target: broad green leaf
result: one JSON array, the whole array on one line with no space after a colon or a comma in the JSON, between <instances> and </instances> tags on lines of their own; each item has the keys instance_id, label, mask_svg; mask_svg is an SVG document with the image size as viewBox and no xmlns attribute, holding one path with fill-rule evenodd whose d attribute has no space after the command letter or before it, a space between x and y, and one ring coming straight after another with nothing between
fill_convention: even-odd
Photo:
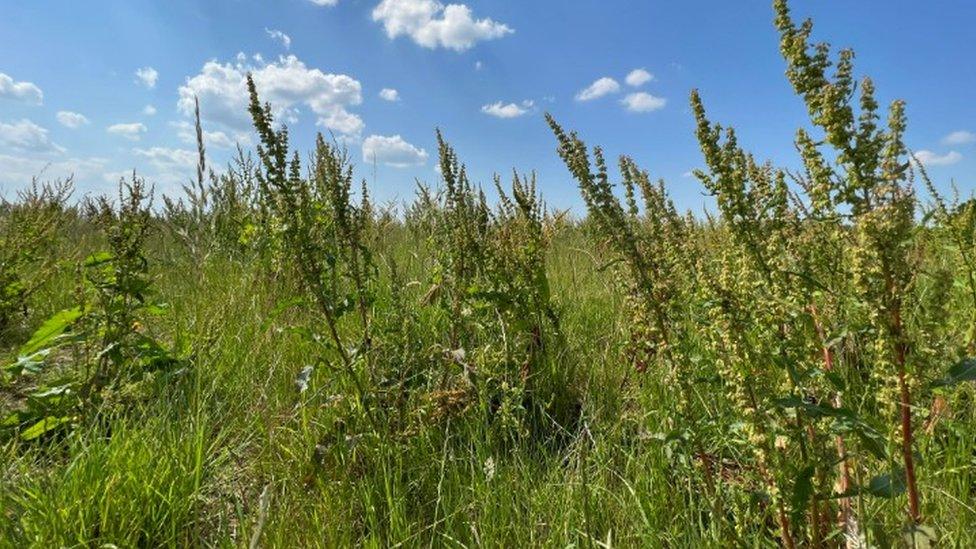
<instances>
[{"instance_id":1,"label":"broad green leaf","mask_svg":"<svg viewBox=\"0 0 976 549\"><path fill-rule=\"evenodd\" d=\"M44 349L33 354L26 356L20 356L17 361L11 364L7 365L4 369L14 375L20 375L26 372L33 374L40 372L43 369L46 357L50 353L50 349Z\"/></svg>"},{"instance_id":2,"label":"broad green leaf","mask_svg":"<svg viewBox=\"0 0 976 549\"><path fill-rule=\"evenodd\" d=\"M905 528L903 532L903 539L905 546L915 549L929 549L936 546L938 539L935 531L932 527L923 525L912 525Z\"/></svg>"},{"instance_id":3,"label":"broad green leaf","mask_svg":"<svg viewBox=\"0 0 976 549\"><path fill-rule=\"evenodd\" d=\"M78 307L62 310L51 317L36 331L31 338L17 353L21 356L29 356L44 348L51 346L59 336L63 334L71 325L83 315L83 311Z\"/></svg>"},{"instance_id":4,"label":"broad green leaf","mask_svg":"<svg viewBox=\"0 0 976 549\"><path fill-rule=\"evenodd\" d=\"M812 464L798 472L794 481L793 490L791 498L792 513L794 522L800 523L808 507L814 493L813 478L815 472L815 468Z\"/></svg>"},{"instance_id":5,"label":"broad green leaf","mask_svg":"<svg viewBox=\"0 0 976 549\"><path fill-rule=\"evenodd\" d=\"M942 387L955 385L962 382L969 381L976 381L976 358L966 358L950 368L945 377L932 383L932 387Z\"/></svg>"},{"instance_id":6,"label":"broad green leaf","mask_svg":"<svg viewBox=\"0 0 976 549\"><path fill-rule=\"evenodd\" d=\"M865 490L866 493L882 498L893 498L905 492L906 488L905 476L903 470L899 470L894 473L881 475L872 478Z\"/></svg>"},{"instance_id":7,"label":"broad green leaf","mask_svg":"<svg viewBox=\"0 0 976 549\"><path fill-rule=\"evenodd\" d=\"M48 416L21 432L20 436L22 440L28 441L33 440L63 425L72 421L72 418L67 416L60 417Z\"/></svg>"}]
</instances>

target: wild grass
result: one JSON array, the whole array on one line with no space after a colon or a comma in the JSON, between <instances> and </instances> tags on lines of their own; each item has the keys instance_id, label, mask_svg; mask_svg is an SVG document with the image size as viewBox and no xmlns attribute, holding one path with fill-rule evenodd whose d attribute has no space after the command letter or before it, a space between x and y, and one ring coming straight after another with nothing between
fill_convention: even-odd
<instances>
[{"instance_id":1,"label":"wild grass","mask_svg":"<svg viewBox=\"0 0 976 549\"><path fill-rule=\"evenodd\" d=\"M200 169L181 200L169 199L153 211L145 183L135 176L121 185L117 199L70 206L65 185L40 185L0 210L0 283L5 284L0 319L0 546L282 546L539 546L762 547L973 546L976 542L976 393L973 201L935 199L930 208L915 197L916 178L936 190L901 142L906 122L900 102L892 105L887 125L881 125L870 80L854 85L852 54L809 43L813 26L793 23L784 1L775 11L789 78L822 135L797 133L803 169L795 174L761 162L739 146L735 133L711 122L699 93L691 96L706 168L696 174L719 205L714 215L681 214L670 201L666 185L624 156L617 185L602 153L549 117L556 149L578 186L587 210L575 217L547 209L531 174L494 179L500 199L493 205L467 174L460 154L438 133L441 185L421 187L401 216L373 205L341 146L320 137L308 162L302 162L252 84L250 109L261 144L220 175L208 171L199 130Z\"/></svg>"}]
</instances>

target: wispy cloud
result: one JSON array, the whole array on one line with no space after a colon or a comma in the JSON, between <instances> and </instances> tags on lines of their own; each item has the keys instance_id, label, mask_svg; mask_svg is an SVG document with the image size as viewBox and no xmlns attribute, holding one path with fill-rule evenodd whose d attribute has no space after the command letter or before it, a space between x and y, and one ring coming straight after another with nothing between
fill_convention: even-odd
<instances>
[{"instance_id":1,"label":"wispy cloud","mask_svg":"<svg viewBox=\"0 0 976 549\"><path fill-rule=\"evenodd\" d=\"M156 85L158 80L159 74L154 68L148 66L136 70L135 75L137 82L150 89L154 88Z\"/></svg>"},{"instance_id":2,"label":"wispy cloud","mask_svg":"<svg viewBox=\"0 0 976 549\"><path fill-rule=\"evenodd\" d=\"M9 99L26 102L31 104L40 105L43 103L43 93L41 89L33 83L24 81L16 81L11 77L4 73L0 73L0 98L4 98Z\"/></svg>"},{"instance_id":3,"label":"wispy cloud","mask_svg":"<svg viewBox=\"0 0 976 549\"><path fill-rule=\"evenodd\" d=\"M16 150L28 152L50 152L63 153L65 149L51 141L47 129L42 127L27 119L23 119L12 123L6 123L0 122L0 144Z\"/></svg>"},{"instance_id":4,"label":"wispy cloud","mask_svg":"<svg viewBox=\"0 0 976 549\"><path fill-rule=\"evenodd\" d=\"M926 166L943 166L955 164L964 157L956 151L951 151L945 154L940 154L927 150L919 150L914 153L915 158L922 164Z\"/></svg>"},{"instance_id":5,"label":"wispy cloud","mask_svg":"<svg viewBox=\"0 0 976 549\"><path fill-rule=\"evenodd\" d=\"M586 88L577 93L576 98L579 101L590 101L610 94L617 93L620 89L620 85L615 79L608 77L601 77Z\"/></svg>"},{"instance_id":6,"label":"wispy cloud","mask_svg":"<svg viewBox=\"0 0 976 549\"><path fill-rule=\"evenodd\" d=\"M655 111L664 107L668 101L664 98L655 96L645 92L636 92L626 96L621 102L629 112L643 113Z\"/></svg>"},{"instance_id":7,"label":"wispy cloud","mask_svg":"<svg viewBox=\"0 0 976 549\"><path fill-rule=\"evenodd\" d=\"M90 123L87 117L79 113L68 111L60 111L56 114L56 118L60 124L68 128L75 129Z\"/></svg>"},{"instance_id":8,"label":"wispy cloud","mask_svg":"<svg viewBox=\"0 0 976 549\"><path fill-rule=\"evenodd\" d=\"M490 104L484 105L481 109L483 113L499 118L507 119L520 117L528 113L534 106L534 102L530 100L524 100L521 104L511 103L506 104L501 101Z\"/></svg>"},{"instance_id":9,"label":"wispy cloud","mask_svg":"<svg viewBox=\"0 0 976 549\"><path fill-rule=\"evenodd\" d=\"M943 144L952 146L965 145L976 143L976 134L966 130L958 130L946 135L942 140Z\"/></svg>"},{"instance_id":10,"label":"wispy cloud","mask_svg":"<svg viewBox=\"0 0 976 549\"><path fill-rule=\"evenodd\" d=\"M109 126L106 131L111 134L120 136L133 141L138 141L147 130L147 128L144 124L136 122L138 123L120 123Z\"/></svg>"},{"instance_id":11,"label":"wispy cloud","mask_svg":"<svg viewBox=\"0 0 976 549\"><path fill-rule=\"evenodd\" d=\"M266 34L273 40L281 44L285 49L289 49L292 41L290 36L279 30L275 29L271 29L265 28Z\"/></svg>"}]
</instances>

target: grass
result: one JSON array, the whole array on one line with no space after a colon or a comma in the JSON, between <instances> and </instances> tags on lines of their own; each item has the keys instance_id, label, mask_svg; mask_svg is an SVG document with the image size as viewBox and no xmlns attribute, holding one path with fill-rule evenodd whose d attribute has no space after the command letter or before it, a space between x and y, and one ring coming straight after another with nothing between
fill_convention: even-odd
<instances>
[{"instance_id":1,"label":"grass","mask_svg":"<svg viewBox=\"0 0 976 549\"><path fill-rule=\"evenodd\" d=\"M556 237L548 267L569 344L563 363L575 366L571 381L578 390L586 425L558 448L497 444L486 425L472 418L453 419L406 441L388 445L341 441L352 448L342 462L316 462L315 451L322 430L316 410L303 403L329 400L299 395L293 382L308 358L308 343L286 329L302 323L302 309L276 310L290 293L266 281L258 266L216 257L200 266L200 276L184 276L194 265L157 240L160 257L153 274L171 309L153 328L170 340L185 340L195 349L194 368L172 386L157 387L136 412L112 422L111 437L96 429L77 432L41 448L12 442L3 448L0 537L7 546L81 546L110 543L120 546L246 545L265 516L260 538L266 546L404 545L523 546L613 545L684 546L770 545L770 526L758 506L752 516L738 516L735 524L716 524L692 463L655 438L673 398L670 386L653 374L636 379L619 352L627 336L616 293L592 255L590 240L572 226ZM944 545L964 547L973 543L974 409L968 404L919 452L926 456L922 483L928 520L938 525ZM386 252L399 261L407 281L424 280L423 255L405 229L387 232ZM310 392L349 396L341 381L323 373L315 376ZM756 497L730 473L719 497L730 500ZM899 517L899 505L867 501L868 514ZM409 283L411 300L421 300L425 287ZM56 294L72 287L56 279L48 290ZM265 512L259 503L264 489L270 494ZM41 300L66 301L65 295L50 295Z\"/></svg>"}]
</instances>

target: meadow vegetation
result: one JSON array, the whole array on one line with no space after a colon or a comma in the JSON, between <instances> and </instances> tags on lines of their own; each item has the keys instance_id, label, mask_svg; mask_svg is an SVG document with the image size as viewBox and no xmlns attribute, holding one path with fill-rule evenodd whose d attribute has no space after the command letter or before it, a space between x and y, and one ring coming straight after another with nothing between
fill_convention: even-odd
<instances>
[{"instance_id":1,"label":"meadow vegetation","mask_svg":"<svg viewBox=\"0 0 976 549\"><path fill-rule=\"evenodd\" d=\"M199 168L182 196L153 202L152 189L136 174L120 183L118 196L72 200L71 182L36 183L0 210L0 545L13 547L140 546L463 546L972 547L976 536L976 201L942 197L905 144L905 106L897 100L882 110L870 79L855 79L852 52L811 42L812 23L795 23L784 0L774 2L788 80L808 109L811 123L795 135L801 169L780 169L743 150L733 129L713 123L698 91L690 99L705 166L694 174L717 204L711 213L682 213L671 203L667 187L627 156L614 176L603 153L547 115L556 148L586 205L580 216L547 210L531 173L494 178L495 201L469 178L460 155L438 131L440 185L419 185L416 199L399 212L373 204L343 147L321 136L305 162L249 80L250 112L260 144L219 174L208 169L198 111Z\"/></svg>"}]
</instances>

